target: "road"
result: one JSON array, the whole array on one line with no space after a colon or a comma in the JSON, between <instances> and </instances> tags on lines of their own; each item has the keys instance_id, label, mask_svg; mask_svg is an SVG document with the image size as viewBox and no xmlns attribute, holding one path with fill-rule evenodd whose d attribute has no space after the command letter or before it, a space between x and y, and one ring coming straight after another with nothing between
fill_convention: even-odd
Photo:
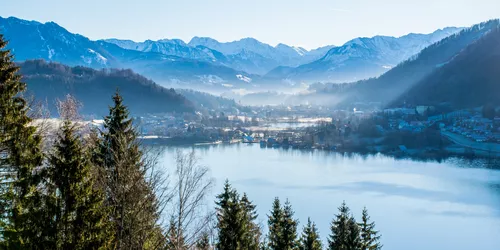
<instances>
[{"instance_id":1,"label":"road","mask_svg":"<svg viewBox=\"0 0 500 250\"><path fill-rule=\"evenodd\" d=\"M500 144L496 143L482 142L475 142L464 136L446 131L442 131L441 134L449 139L456 144L473 149L478 150L500 154Z\"/></svg>"}]
</instances>

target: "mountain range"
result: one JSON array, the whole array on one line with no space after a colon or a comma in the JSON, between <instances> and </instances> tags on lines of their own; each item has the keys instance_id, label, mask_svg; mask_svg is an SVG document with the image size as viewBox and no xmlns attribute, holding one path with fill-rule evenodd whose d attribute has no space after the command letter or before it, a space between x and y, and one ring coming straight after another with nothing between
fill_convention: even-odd
<instances>
[{"instance_id":1,"label":"mountain range","mask_svg":"<svg viewBox=\"0 0 500 250\"><path fill-rule=\"evenodd\" d=\"M348 81L377 76L410 57L429 45L459 31L461 28L446 28L427 35L419 34L410 34L399 38L380 36L369 38L356 38L339 47L327 46L309 51L302 48L280 44L272 46L251 38L245 38L238 41L222 43L211 38L195 37L187 43L178 39L137 42L126 40L110 39L93 41L81 35L71 33L54 22L49 22L44 24L34 21L28 21L12 17L0 18L0 31L9 42L9 47L16 55L16 61L39 59L63 63L72 66L80 65L96 68L129 68L154 80L162 85L211 91L220 90L243 89L266 90L274 88L284 88L300 83L309 83L317 81Z\"/></svg>"},{"instance_id":2,"label":"mountain range","mask_svg":"<svg viewBox=\"0 0 500 250\"><path fill-rule=\"evenodd\" d=\"M267 74L268 77L293 79L297 81L340 82L352 82L377 76L385 72L418 53L423 49L428 46L460 31L462 28L445 28L426 35L422 34L409 34L398 38L386 36L377 36L370 38L357 38L350 41L341 46L332 48L322 57L312 62L293 68L280 67L275 69Z\"/></svg>"},{"instance_id":3,"label":"mountain range","mask_svg":"<svg viewBox=\"0 0 500 250\"><path fill-rule=\"evenodd\" d=\"M357 102L379 102L383 105L398 106L407 104L420 105L435 104L439 102L449 102L458 107L477 105L486 102L492 102L492 96L486 93L497 88L498 83L492 83L498 80L495 66L499 65L498 48L494 43L498 40L498 30L500 26L500 21L497 19L472 26L429 46L416 55L405 61L377 78L359 81L354 83L340 84L315 84L310 87L311 94L302 96L301 100L314 101L322 101L326 100L331 104L351 104ZM459 98L473 98L475 101L461 102Z\"/></svg>"},{"instance_id":4,"label":"mountain range","mask_svg":"<svg viewBox=\"0 0 500 250\"><path fill-rule=\"evenodd\" d=\"M486 105L495 106L500 106L500 26L497 26L475 42L468 46L446 63L438 66L438 68L411 87L406 92L393 102L394 107L402 104L413 105L446 105L454 109L478 107Z\"/></svg>"}]
</instances>

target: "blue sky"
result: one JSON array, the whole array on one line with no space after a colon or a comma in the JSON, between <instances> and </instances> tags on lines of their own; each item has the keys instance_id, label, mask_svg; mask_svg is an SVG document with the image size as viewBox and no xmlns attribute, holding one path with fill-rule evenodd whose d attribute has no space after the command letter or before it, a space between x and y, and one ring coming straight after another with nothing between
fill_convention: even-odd
<instances>
[{"instance_id":1,"label":"blue sky","mask_svg":"<svg viewBox=\"0 0 500 250\"><path fill-rule=\"evenodd\" d=\"M54 21L72 32L81 34L92 39L113 38L129 39L137 41L142 41L147 39L178 38L188 41L194 36L208 36L221 41L234 41L248 36L270 44L284 43L309 49L331 44L340 45L354 37L370 37L376 35L400 36L409 33L429 33L439 28L450 26L469 26L489 19L500 18L500 0L310 0L174 0L23 0L0 0L0 16L5 17L11 16L44 22Z\"/></svg>"}]
</instances>

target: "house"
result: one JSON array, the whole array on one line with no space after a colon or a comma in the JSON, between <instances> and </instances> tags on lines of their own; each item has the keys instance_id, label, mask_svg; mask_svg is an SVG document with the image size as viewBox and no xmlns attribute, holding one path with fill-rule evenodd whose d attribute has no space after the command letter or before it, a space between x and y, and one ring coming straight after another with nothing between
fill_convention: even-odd
<instances>
[{"instance_id":1,"label":"house","mask_svg":"<svg viewBox=\"0 0 500 250\"><path fill-rule=\"evenodd\" d=\"M444 117L443 115L434 115L436 116L431 116L427 118L428 121L432 121L436 122L441 121L445 118Z\"/></svg>"}]
</instances>

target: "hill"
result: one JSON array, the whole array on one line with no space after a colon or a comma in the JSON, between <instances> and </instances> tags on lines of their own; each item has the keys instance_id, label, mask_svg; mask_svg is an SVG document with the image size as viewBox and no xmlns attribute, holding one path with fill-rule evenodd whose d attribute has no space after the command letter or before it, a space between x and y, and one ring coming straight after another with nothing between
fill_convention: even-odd
<instances>
[{"instance_id":1,"label":"hill","mask_svg":"<svg viewBox=\"0 0 500 250\"><path fill-rule=\"evenodd\" d=\"M392 104L398 105L405 103L412 105L432 105L447 104L454 108L471 108L486 105L500 106L500 28L495 28L478 41L470 45L462 51L451 60L443 65L420 81Z\"/></svg>"},{"instance_id":2,"label":"hill","mask_svg":"<svg viewBox=\"0 0 500 250\"><path fill-rule=\"evenodd\" d=\"M420 52L420 53L387 72L378 78L374 78L353 83L341 84L316 84L311 88L321 95L330 94L333 103L373 102L380 102L383 104L388 104L394 101L417 83L433 72L449 62L463 50L468 46L480 39L485 35L498 28L500 24L500 20L492 20L471 27L431 45ZM314 95L307 98L314 99Z\"/></svg>"},{"instance_id":3,"label":"hill","mask_svg":"<svg viewBox=\"0 0 500 250\"><path fill-rule=\"evenodd\" d=\"M28 94L33 94L36 99L47 104L52 116L57 116L56 99L64 99L67 94L70 94L83 103L82 114L91 115L102 116L107 114L107 108L112 102L111 97L118 88L132 114L175 112L192 112L194 109L194 105L183 96L177 93L172 89L167 89L160 86L140 75L135 73L131 70L105 69L99 70L79 66L71 67L57 63L49 63L42 60L30 60L19 64L21 68L20 72L28 86Z\"/></svg>"}]
</instances>

